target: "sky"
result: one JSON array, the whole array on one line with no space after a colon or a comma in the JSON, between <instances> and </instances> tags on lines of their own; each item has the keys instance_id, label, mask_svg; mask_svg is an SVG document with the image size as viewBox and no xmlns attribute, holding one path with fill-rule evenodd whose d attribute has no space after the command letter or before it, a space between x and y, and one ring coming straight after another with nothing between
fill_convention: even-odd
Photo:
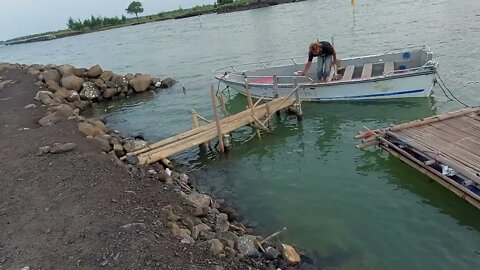
<instances>
[{"instance_id":1,"label":"sky","mask_svg":"<svg viewBox=\"0 0 480 270\"><path fill-rule=\"evenodd\" d=\"M51 31L59 30L67 28L66 23L69 17L84 19L90 18L91 15L97 16L108 17L120 16L123 14L130 18L134 16L127 14L125 10L133 0L28 0L0 0L0 40L6 40L17 37ZM217 0L136 0L142 3L145 12L141 15L155 14L164 11L174 10L180 7L187 8L205 4L213 4Z\"/></svg>"}]
</instances>

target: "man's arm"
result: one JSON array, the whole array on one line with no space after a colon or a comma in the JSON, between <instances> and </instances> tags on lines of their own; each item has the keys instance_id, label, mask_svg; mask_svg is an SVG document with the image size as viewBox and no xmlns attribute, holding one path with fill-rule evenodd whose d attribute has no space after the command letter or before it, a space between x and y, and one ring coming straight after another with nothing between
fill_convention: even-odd
<instances>
[{"instance_id":1,"label":"man's arm","mask_svg":"<svg viewBox=\"0 0 480 270\"><path fill-rule=\"evenodd\" d=\"M303 71L302 70L302 75L305 76L310 68L312 63L312 61L308 61Z\"/></svg>"}]
</instances>

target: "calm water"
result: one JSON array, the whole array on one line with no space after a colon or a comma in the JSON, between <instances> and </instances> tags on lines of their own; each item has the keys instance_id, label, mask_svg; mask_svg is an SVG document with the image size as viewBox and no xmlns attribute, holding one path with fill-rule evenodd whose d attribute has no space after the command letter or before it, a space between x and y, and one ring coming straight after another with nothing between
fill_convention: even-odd
<instances>
[{"instance_id":1,"label":"calm water","mask_svg":"<svg viewBox=\"0 0 480 270\"><path fill-rule=\"evenodd\" d=\"M246 142L251 132L247 129L234 134L234 150L224 158L212 153L201 157L195 150L176 156L184 170L194 170L195 181L204 190L238 205L245 222L258 225L256 233L267 235L285 226L289 229L280 239L310 251L322 267L338 269L480 269L480 212L398 160L376 150L355 150L353 135L364 126L374 128L460 108L460 104L447 101L439 88L434 88L434 99L405 100L401 101L304 104L304 122L299 126L295 118L283 115L275 121L274 133ZM418 44L429 44L436 54L442 78L459 99L474 105L480 104L480 58L479 40L480 0L395 1L379 0L357 1L354 25L350 1L311 1L222 15L211 15L124 28L46 42L0 48L0 61L28 63L70 63L80 67L98 64L117 73L142 72L179 79L187 88L185 96L180 85L161 92L151 93L98 108L95 113L106 115L110 126L128 135L142 134L151 142L191 128L189 109L194 108L202 115L211 118L209 87L214 82L210 70L225 65L306 54L308 43L317 38L329 40L332 35L340 57L379 53L389 49ZM231 92L228 108L233 112L243 109L245 99Z\"/></svg>"}]
</instances>

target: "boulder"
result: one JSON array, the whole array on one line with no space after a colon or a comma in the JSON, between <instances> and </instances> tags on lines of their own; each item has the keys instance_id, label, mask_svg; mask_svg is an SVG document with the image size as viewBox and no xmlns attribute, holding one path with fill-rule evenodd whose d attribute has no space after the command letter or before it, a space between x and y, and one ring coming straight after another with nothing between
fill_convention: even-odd
<instances>
[{"instance_id":1,"label":"boulder","mask_svg":"<svg viewBox=\"0 0 480 270\"><path fill-rule=\"evenodd\" d=\"M106 82L106 81L110 81L110 80L113 76L113 72L111 71L103 71L103 73L98 77L101 79Z\"/></svg>"},{"instance_id":2,"label":"boulder","mask_svg":"<svg viewBox=\"0 0 480 270\"><path fill-rule=\"evenodd\" d=\"M238 251L244 256L251 256L255 257L259 255L260 254L255 244L256 237L251 235L246 235L239 237L236 242Z\"/></svg>"},{"instance_id":3,"label":"boulder","mask_svg":"<svg viewBox=\"0 0 480 270\"><path fill-rule=\"evenodd\" d=\"M108 140L99 135L92 138L88 139L90 141L99 149L100 149L105 152L109 152L111 149L111 147Z\"/></svg>"},{"instance_id":4,"label":"boulder","mask_svg":"<svg viewBox=\"0 0 480 270\"><path fill-rule=\"evenodd\" d=\"M47 80L46 82L48 86L48 90L54 93L61 88L63 88L58 84L59 83L52 80Z\"/></svg>"},{"instance_id":5,"label":"boulder","mask_svg":"<svg viewBox=\"0 0 480 270\"><path fill-rule=\"evenodd\" d=\"M129 81L129 85L137 92L142 92L146 91L149 87L151 83L151 76L146 74L142 75L140 75L130 80Z\"/></svg>"},{"instance_id":6,"label":"boulder","mask_svg":"<svg viewBox=\"0 0 480 270\"><path fill-rule=\"evenodd\" d=\"M53 97L56 97L61 99L65 99L71 95L71 92L75 92L75 93L77 92L73 90L69 90L63 87L60 87L53 95Z\"/></svg>"},{"instance_id":7,"label":"boulder","mask_svg":"<svg viewBox=\"0 0 480 270\"><path fill-rule=\"evenodd\" d=\"M140 149L144 148L149 144L145 141L141 140L131 140L124 144L123 146L125 150L125 151L129 152L133 152Z\"/></svg>"},{"instance_id":8,"label":"boulder","mask_svg":"<svg viewBox=\"0 0 480 270\"><path fill-rule=\"evenodd\" d=\"M94 137L98 135L103 134L103 131L98 127L92 124L85 122L79 122L78 125L78 130L85 136L90 136Z\"/></svg>"},{"instance_id":9,"label":"boulder","mask_svg":"<svg viewBox=\"0 0 480 270\"><path fill-rule=\"evenodd\" d=\"M57 83L59 83L61 78L61 76L59 72L57 70L53 69L48 69L41 73L45 82L49 81L53 81Z\"/></svg>"},{"instance_id":10,"label":"boulder","mask_svg":"<svg viewBox=\"0 0 480 270\"><path fill-rule=\"evenodd\" d=\"M225 232L229 230L230 225L228 221L228 217L227 214L223 213L221 213L217 215L216 219L215 228L217 232Z\"/></svg>"},{"instance_id":11,"label":"boulder","mask_svg":"<svg viewBox=\"0 0 480 270\"><path fill-rule=\"evenodd\" d=\"M54 143L50 149L49 153L55 154L67 152L72 150L76 148L76 144L72 143Z\"/></svg>"},{"instance_id":12,"label":"boulder","mask_svg":"<svg viewBox=\"0 0 480 270\"><path fill-rule=\"evenodd\" d=\"M212 254L216 256L222 253L224 249L224 247L220 240L216 239L212 239L208 241L210 242L210 247L209 249Z\"/></svg>"},{"instance_id":13,"label":"boulder","mask_svg":"<svg viewBox=\"0 0 480 270\"><path fill-rule=\"evenodd\" d=\"M293 246L285 244L283 244L281 245L282 255L283 257L286 262L291 265L295 265L299 264L301 260L299 255L293 247Z\"/></svg>"},{"instance_id":14,"label":"boulder","mask_svg":"<svg viewBox=\"0 0 480 270\"><path fill-rule=\"evenodd\" d=\"M106 83L101 79L95 79L92 81L95 85L95 86L103 92L107 87Z\"/></svg>"},{"instance_id":15,"label":"boulder","mask_svg":"<svg viewBox=\"0 0 480 270\"><path fill-rule=\"evenodd\" d=\"M171 78L167 78L161 81L161 83L160 88L168 88L174 85L177 81Z\"/></svg>"},{"instance_id":16,"label":"boulder","mask_svg":"<svg viewBox=\"0 0 480 270\"><path fill-rule=\"evenodd\" d=\"M202 231L203 232L211 231L211 228L207 225L203 223L200 223L192 228L192 234L191 236L196 240Z\"/></svg>"},{"instance_id":17,"label":"boulder","mask_svg":"<svg viewBox=\"0 0 480 270\"><path fill-rule=\"evenodd\" d=\"M50 112L50 113L43 117L39 120L39 124L43 126L49 126L61 121L69 117L74 115L74 113L73 109L69 106L65 104L61 104L54 107L51 107Z\"/></svg>"},{"instance_id":18,"label":"boulder","mask_svg":"<svg viewBox=\"0 0 480 270\"><path fill-rule=\"evenodd\" d=\"M83 78L78 77L74 75L66 75L68 76L64 76L61 80L61 85L67 89L79 91L84 83L85 82Z\"/></svg>"},{"instance_id":19,"label":"boulder","mask_svg":"<svg viewBox=\"0 0 480 270\"><path fill-rule=\"evenodd\" d=\"M80 97L83 99L88 100L92 100L98 98L101 94L100 90L98 89L97 88L93 82L85 82L82 84L83 88L80 92Z\"/></svg>"},{"instance_id":20,"label":"boulder","mask_svg":"<svg viewBox=\"0 0 480 270\"><path fill-rule=\"evenodd\" d=\"M207 195L196 192L192 192L191 194L186 195L186 199L196 206L197 207L203 208L204 207L209 207L211 202L211 197Z\"/></svg>"},{"instance_id":21,"label":"boulder","mask_svg":"<svg viewBox=\"0 0 480 270\"><path fill-rule=\"evenodd\" d=\"M80 77L85 77L87 76L87 72L88 70L84 68L74 68L73 71L73 75Z\"/></svg>"},{"instance_id":22,"label":"boulder","mask_svg":"<svg viewBox=\"0 0 480 270\"><path fill-rule=\"evenodd\" d=\"M61 65L57 67L57 69L60 73L62 76L66 76L73 75L74 73L75 67L72 66L72 65L64 64L66 65Z\"/></svg>"},{"instance_id":23,"label":"boulder","mask_svg":"<svg viewBox=\"0 0 480 270\"><path fill-rule=\"evenodd\" d=\"M103 96L103 97L108 99L109 98L113 97L113 96L117 95L118 91L118 89L116 88L108 88L104 91Z\"/></svg>"},{"instance_id":24,"label":"boulder","mask_svg":"<svg viewBox=\"0 0 480 270\"><path fill-rule=\"evenodd\" d=\"M87 76L91 78L98 78L103 72L103 71L99 65L95 65L90 68L87 73Z\"/></svg>"},{"instance_id":25,"label":"boulder","mask_svg":"<svg viewBox=\"0 0 480 270\"><path fill-rule=\"evenodd\" d=\"M73 90L69 90L69 95L65 98L70 102L80 101L81 99L78 93L79 92L77 92ZM83 108L78 108L81 109L83 110ZM76 108L76 105L75 106Z\"/></svg>"}]
</instances>

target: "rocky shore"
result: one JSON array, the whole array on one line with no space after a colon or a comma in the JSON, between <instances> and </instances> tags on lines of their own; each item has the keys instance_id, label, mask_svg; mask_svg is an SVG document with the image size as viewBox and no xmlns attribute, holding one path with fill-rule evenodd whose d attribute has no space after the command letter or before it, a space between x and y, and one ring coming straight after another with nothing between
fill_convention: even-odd
<instances>
[{"instance_id":1,"label":"rocky shore","mask_svg":"<svg viewBox=\"0 0 480 270\"><path fill-rule=\"evenodd\" d=\"M103 268L138 269L317 269L307 257L299 255L291 245L271 244L271 239L251 235L252 230L235 221L236 213L233 208L197 191L191 184L187 175L176 172L166 164L157 163L146 167L122 162L119 158L146 145L144 141L123 137L116 131L109 129L102 119L87 119L80 113L93 104L171 86L175 81L169 78L161 80L146 74L134 74L119 75L96 66L86 69L71 66L0 64L0 131L1 139L0 170L2 174L0 194L0 222L3 232L0 236L0 269L99 269Z\"/></svg>"}]
</instances>

